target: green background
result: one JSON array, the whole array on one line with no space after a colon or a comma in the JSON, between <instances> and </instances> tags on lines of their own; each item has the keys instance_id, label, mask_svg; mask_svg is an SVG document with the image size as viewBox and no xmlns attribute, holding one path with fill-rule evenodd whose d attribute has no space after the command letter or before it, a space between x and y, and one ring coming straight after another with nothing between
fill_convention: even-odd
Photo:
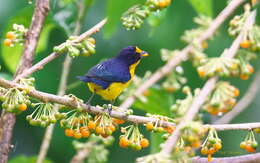
<instances>
[{"instance_id":1,"label":"green background","mask_svg":"<svg viewBox=\"0 0 260 163\"><path fill-rule=\"evenodd\" d=\"M90 57L79 57L74 59L71 69L68 81L70 84L76 81L76 76L84 74L89 68L98 63L101 59L113 57L118 53L120 49L130 45L136 45L150 54L148 58L144 59L137 69L137 75L142 76L148 70L154 72L156 69L164 64L160 57L160 48L175 49L182 49L186 45L179 39L185 30L197 27L191 20L198 14L191 5L188 0L174 0L170 7L167 9L165 17L157 27L151 27L145 22L141 29L134 31L128 31L119 23L118 14L111 19L118 24L117 28L113 28L111 24L106 27L105 32L102 30L94 36L96 39L96 54ZM31 110L18 116L14 131L13 141L14 147L9 154L11 158L21 154L28 156L37 155L44 132L44 128L30 126L24 118ZM3 42L5 31L10 30L9 25L17 15L20 15L22 21L29 22L33 11L33 4L29 5L26 0L0 0L0 37ZM42 70L34 74L36 81L36 88L42 91L56 94L62 69L62 64L65 54L49 64ZM57 163L65 163L69 161L75 152L71 143L72 139L65 136L62 128L56 127L48 155L49 159ZM108 14L121 7L121 2L114 0L96 0L94 4L88 11L88 13L82 24L82 31L89 29ZM247 133L243 131L227 131L219 133L223 143L223 148L216 156L225 156L245 154L243 150L239 149L239 144ZM43 41L44 46L39 51L35 59L34 64L52 52L52 47L65 41L67 37L66 32L60 27L54 26L44 34L47 40ZM138 157L149 153L151 149L147 149L140 151L134 151L127 149L118 148L118 140L116 140L113 146L109 148L110 152L109 157L109 163L132 163ZM209 56L219 56L225 48L230 46L232 39L227 33L227 22L219 30L217 35L213 40L209 41L209 47L206 51ZM259 94L247 110L242 113L233 121L234 123L245 122L255 122L259 121L260 109L260 97ZM183 63L185 74L188 80L188 85L193 88L201 87L205 81L200 79L189 61ZM71 93L85 100L90 96L90 93L83 83L81 85L66 93ZM213 0L212 9L211 11L214 17L226 6L226 0ZM235 79L231 79L232 84L238 87L243 95L253 77L247 81L243 81ZM3 50L0 50L0 56L1 72L12 73L8 68L7 63L3 61ZM102 104L106 103L97 96L92 104ZM4 54L4 55L11 58L13 54L11 49ZM255 70L259 69L259 60L254 61ZM174 98L184 97L181 93L173 94ZM46 25L50 24L52 17L52 13L50 13ZM51 12L55 12L55 0L51 7ZM135 111L135 113L144 114L144 111ZM118 138L120 132L116 132L115 137ZM148 138L150 133L143 131ZM236 11L241 12L242 8ZM167 110L170 108L162 108ZM259 135L256 139L259 140Z\"/></svg>"}]
</instances>

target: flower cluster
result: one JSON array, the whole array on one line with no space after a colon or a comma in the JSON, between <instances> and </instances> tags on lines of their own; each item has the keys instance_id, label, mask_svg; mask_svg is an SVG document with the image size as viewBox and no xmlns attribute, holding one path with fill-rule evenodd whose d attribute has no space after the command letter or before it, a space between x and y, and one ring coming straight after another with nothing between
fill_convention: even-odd
<instances>
[{"instance_id":1,"label":"flower cluster","mask_svg":"<svg viewBox=\"0 0 260 163\"><path fill-rule=\"evenodd\" d=\"M203 144L202 143L201 154L206 155L208 155L208 162L211 162L212 160L212 155L218 151L222 148L222 142L220 138L219 138L215 129L211 128L209 131L208 135Z\"/></svg>"},{"instance_id":2,"label":"flower cluster","mask_svg":"<svg viewBox=\"0 0 260 163\"><path fill-rule=\"evenodd\" d=\"M124 134L120 136L119 141L119 146L123 148L131 147L129 148L136 150L140 150L149 146L149 140L145 138L144 137L140 132L138 126L136 125L129 125L131 126L123 127L121 128L121 132Z\"/></svg>"},{"instance_id":3,"label":"flower cluster","mask_svg":"<svg viewBox=\"0 0 260 163\"><path fill-rule=\"evenodd\" d=\"M241 47L246 49L248 48L251 50L256 51L260 50L260 27L256 25L253 26L253 27L248 30L244 37L242 42L240 44ZM230 25L228 30L230 35L232 36L236 36L240 33L244 26L244 24L247 18L250 14L250 5L245 5L245 11L242 15L238 16L236 16L230 21Z\"/></svg>"},{"instance_id":4,"label":"flower cluster","mask_svg":"<svg viewBox=\"0 0 260 163\"><path fill-rule=\"evenodd\" d=\"M2 104L2 108L9 112L16 113L21 113L23 111L27 110L28 105L32 104L31 103L27 94L25 90L22 91L17 88L12 88L8 89L2 89L2 93L1 94L0 99L3 103Z\"/></svg>"},{"instance_id":5,"label":"flower cluster","mask_svg":"<svg viewBox=\"0 0 260 163\"><path fill-rule=\"evenodd\" d=\"M53 52L62 53L67 52L69 56L74 57L76 57L80 55L85 56L90 56L90 55L95 53L95 46L96 42L94 38L90 37L80 42L75 42L76 36L71 36L67 41L58 46L55 46L53 50L55 51Z\"/></svg>"},{"instance_id":6,"label":"flower cluster","mask_svg":"<svg viewBox=\"0 0 260 163\"><path fill-rule=\"evenodd\" d=\"M221 76L228 76L232 75L238 71L239 62L237 59L222 57L215 57L213 58L208 58L201 61L201 64L197 69L199 76L203 78L207 77L211 77L216 75Z\"/></svg>"},{"instance_id":7,"label":"flower cluster","mask_svg":"<svg viewBox=\"0 0 260 163\"><path fill-rule=\"evenodd\" d=\"M236 103L236 99L235 99L240 93L239 89L236 88L229 83L227 82L221 81L217 83L215 88L212 93L208 98L206 102L203 107L206 111L213 115L221 115L229 111L233 108Z\"/></svg>"},{"instance_id":8,"label":"flower cluster","mask_svg":"<svg viewBox=\"0 0 260 163\"><path fill-rule=\"evenodd\" d=\"M139 29L143 23L143 21L153 12L157 12L155 11L161 10L165 8L170 5L171 1L172 0L147 0L145 4L143 5L136 5L130 8L124 13L123 14L121 18L122 23L126 28L128 30L132 30Z\"/></svg>"},{"instance_id":9,"label":"flower cluster","mask_svg":"<svg viewBox=\"0 0 260 163\"><path fill-rule=\"evenodd\" d=\"M207 130L205 129L201 123L202 122L197 122L193 121L195 122L190 122L185 125L181 130L181 139L183 140L184 144L182 144L183 147L187 153L191 152L192 148L196 148L200 147L201 144L201 140L204 135L205 134Z\"/></svg>"},{"instance_id":10,"label":"flower cluster","mask_svg":"<svg viewBox=\"0 0 260 163\"><path fill-rule=\"evenodd\" d=\"M25 36L28 30L28 29L23 26L24 25L13 24L13 30L6 33L6 39L4 41L4 45L9 47L13 47L16 43L17 44L23 45Z\"/></svg>"},{"instance_id":11,"label":"flower cluster","mask_svg":"<svg viewBox=\"0 0 260 163\"><path fill-rule=\"evenodd\" d=\"M65 115L57 112L57 110L53 109L53 104L49 103L35 103L37 104L32 104L33 107L35 107L35 109L32 114L28 115L26 118L29 123L34 126L38 126L45 127L49 126L51 124L55 124L59 118L63 118Z\"/></svg>"},{"instance_id":12,"label":"flower cluster","mask_svg":"<svg viewBox=\"0 0 260 163\"><path fill-rule=\"evenodd\" d=\"M186 113L190 106L193 101L194 97L199 93L199 89L197 89L193 92L195 92L193 96L192 93L189 87L185 86L184 88L183 86L183 91L186 95L186 98L181 100L177 99L175 104L171 106L170 110L172 111L174 118L175 121L178 122L179 122L185 113Z\"/></svg>"},{"instance_id":13,"label":"flower cluster","mask_svg":"<svg viewBox=\"0 0 260 163\"><path fill-rule=\"evenodd\" d=\"M249 132L245 138L240 144L240 148L246 150L248 152L255 152L258 145L258 144L255 139L255 137L253 131L249 131Z\"/></svg>"},{"instance_id":14,"label":"flower cluster","mask_svg":"<svg viewBox=\"0 0 260 163\"><path fill-rule=\"evenodd\" d=\"M174 121L174 120L168 117L164 116L151 114L147 113L147 115L148 117L156 119L156 122L152 123L154 122L147 122L145 125L145 126L148 131L159 132L165 132L165 131L170 134L172 134L175 129L175 126L172 126L162 127L161 121L168 122L169 122L173 123Z\"/></svg>"},{"instance_id":15,"label":"flower cluster","mask_svg":"<svg viewBox=\"0 0 260 163\"><path fill-rule=\"evenodd\" d=\"M239 66L239 75L240 79L245 80L247 80L252 73L253 75L254 69L252 65L251 65L249 61L253 59L256 59L256 54L242 49L243 50L239 50L237 55L237 59L238 59L240 63Z\"/></svg>"}]
</instances>

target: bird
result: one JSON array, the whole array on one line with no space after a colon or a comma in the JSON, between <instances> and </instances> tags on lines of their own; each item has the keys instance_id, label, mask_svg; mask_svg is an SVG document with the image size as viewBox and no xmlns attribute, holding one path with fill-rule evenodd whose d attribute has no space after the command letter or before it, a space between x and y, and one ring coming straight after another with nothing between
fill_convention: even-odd
<instances>
[{"instance_id":1,"label":"bird","mask_svg":"<svg viewBox=\"0 0 260 163\"><path fill-rule=\"evenodd\" d=\"M91 101L95 94L99 95L105 100L110 101L110 104L113 105L116 99L121 93L124 89L128 87L130 83L133 79L135 74L135 70L137 66L140 62L143 57L150 56L147 52L140 49L136 46L129 46L122 49L118 54L118 55L110 59L104 61L90 68L88 72L83 76L76 76L81 81L87 83L87 85L92 94L86 104L90 105ZM113 108L110 109L110 113Z\"/></svg>"}]
</instances>

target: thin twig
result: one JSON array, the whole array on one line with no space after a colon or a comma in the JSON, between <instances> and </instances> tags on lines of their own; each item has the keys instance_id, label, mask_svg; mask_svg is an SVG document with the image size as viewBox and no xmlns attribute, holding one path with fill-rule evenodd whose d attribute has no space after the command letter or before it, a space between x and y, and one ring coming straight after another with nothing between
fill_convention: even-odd
<instances>
[{"instance_id":1,"label":"thin twig","mask_svg":"<svg viewBox=\"0 0 260 163\"><path fill-rule=\"evenodd\" d=\"M60 81L57 95L60 96L66 95L65 94L67 87L67 81L69 74L70 69L72 61L72 58L68 55L66 55L65 59L63 64L61 77ZM48 151L52 137L55 126L56 125L52 124L51 125L47 127L45 132L44 136L40 150L36 163L42 163L44 160ZM86 7L84 4L83 0L82 0L78 2L78 8L79 8L78 12L78 16L76 22L75 28L73 33L74 35L78 35L80 33L81 25L81 21L85 14L84 15ZM59 105L57 104L55 104L53 109L56 110L60 109L59 108Z\"/></svg>"},{"instance_id":2,"label":"thin twig","mask_svg":"<svg viewBox=\"0 0 260 163\"><path fill-rule=\"evenodd\" d=\"M188 57L189 53L193 50L193 46L194 45L190 44L189 45L185 47L182 51L180 51L178 55L170 60L162 67L154 73L153 74L149 79L139 87L135 91L134 95L130 96L122 103L120 107L122 110L126 110L135 102L136 98L137 97L141 95L146 90L166 75L173 70L173 68L180 64L182 62L188 59ZM215 32L220 25L226 20L228 16L232 14L235 9L245 1L246 0L232 0L229 4L216 18L211 24L210 27L197 39L198 44L202 43L205 40L209 39Z\"/></svg>"},{"instance_id":3,"label":"thin twig","mask_svg":"<svg viewBox=\"0 0 260 163\"><path fill-rule=\"evenodd\" d=\"M172 151L176 145L181 133L181 129L190 121L192 121L195 116L198 112L200 108L206 100L208 95L211 93L215 86L218 79L218 77L211 77L206 83L200 92L194 99L187 112L180 124L177 126L175 131L168 139L163 147L161 152L166 153L168 154L172 152ZM249 28L251 28L255 21L256 14L256 10L255 10L251 12L251 13L248 17L244 25L242 30L235 40L233 42L231 46L228 50L226 50L222 57L224 57L231 58L235 56L239 47L240 43L243 39L245 35Z\"/></svg>"},{"instance_id":4,"label":"thin twig","mask_svg":"<svg viewBox=\"0 0 260 163\"><path fill-rule=\"evenodd\" d=\"M49 9L49 0L37 0L32 19L30 27L26 35L23 53L22 58L19 65L14 77L16 79L18 75L22 73L32 65L33 56L38 43L39 36L41 32L44 22L46 16L47 16ZM8 156L11 146L10 147L12 137L13 129L16 119L15 115L10 113L5 112L3 111L1 116L0 123L0 163L6 163L8 159Z\"/></svg>"},{"instance_id":5,"label":"thin twig","mask_svg":"<svg viewBox=\"0 0 260 163\"><path fill-rule=\"evenodd\" d=\"M260 162L260 153L257 153L253 154L249 154L241 156L226 157L218 158L213 158L212 162L209 162L212 163L256 163ZM197 157L193 157L192 159L192 163L210 163L208 162L208 158L203 158L198 156Z\"/></svg>"},{"instance_id":6,"label":"thin twig","mask_svg":"<svg viewBox=\"0 0 260 163\"><path fill-rule=\"evenodd\" d=\"M243 97L232 110L223 116L215 122L213 123L216 124L223 124L230 123L233 119L247 108L252 102L255 98L256 95L259 90L260 76L260 72L259 70L256 74L256 75L249 88Z\"/></svg>"},{"instance_id":7,"label":"thin twig","mask_svg":"<svg viewBox=\"0 0 260 163\"><path fill-rule=\"evenodd\" d=\"M34 65L32 67L21 74L19 75L15 81L17 81L22 78L24 78L39 70L41 70L45 65L53 60L62 54L63 53L58 53L54 52L50 54L50 55L43 59L41 61ZM107 21L107 19L104 19L90 29L76 38L74 41L75 42L80 42L85 39L91 35L95 34L97 32L104 26Z\"/></svg>"}]
</instances>

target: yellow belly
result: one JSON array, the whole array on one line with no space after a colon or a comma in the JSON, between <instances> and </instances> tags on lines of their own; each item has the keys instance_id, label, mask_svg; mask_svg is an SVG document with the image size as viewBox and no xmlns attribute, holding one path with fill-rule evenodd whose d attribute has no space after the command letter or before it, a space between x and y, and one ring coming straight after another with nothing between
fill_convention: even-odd
<instances>
[{"instance_id":1,"label":"yellow belly","mask_svg":"<svg viewBox=\"0 0 260 163\"><path fill-rule=\"evenodd\" d=\"M95 93L101 96L103 99L111 101L116 99L120 94L130 83L134 76L136 66L139 64L140 60L139 61L129 67L131 79L127 82L125 83L115 82L111 84L110 85L107 89L102 89L102 87L93 83L87 83L88 86L91 92Z\"/></svg>"},{"instance_id":2,"label":"yellow belly","mask_svg":"<svg viewBox=\"0 0 260 163\"><path fill-rule=\"evenodd\" d=\"M126 83L121 83L117 82L113 83L106 89L102 89L102 87L97 85L93 83L87 83L90 90L91 91L101 96L103 99L111 101L116 99L125 88L129 86L130 81Z\"/></svg>"}]
</instances>

